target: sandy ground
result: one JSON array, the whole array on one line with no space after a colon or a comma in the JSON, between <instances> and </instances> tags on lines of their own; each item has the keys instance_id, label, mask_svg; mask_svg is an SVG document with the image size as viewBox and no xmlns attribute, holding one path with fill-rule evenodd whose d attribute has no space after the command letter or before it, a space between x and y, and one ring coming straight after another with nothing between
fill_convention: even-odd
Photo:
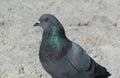
<instances>
[{"instance_id":1,"label":"sandy ground","mask_svg":"<svg viewBox=\"0 0 120 78\"><path fill-rule=\"evenodd\" d=\"M108 78L119 78L120 76L120 0L0 0L0 78L51 78L44 70L41 65L39 61L38 53L40 42L41 44L41 38L43 30L39 27L34 28L33 25L38 19L42 14L48 13L53 14L60 20L64 27L66 32L67 37L71 40L81 45L87 52L90 56L94 58L97 62L103 66L105 66L112 75Z\"/></svg>"}]
</instances>

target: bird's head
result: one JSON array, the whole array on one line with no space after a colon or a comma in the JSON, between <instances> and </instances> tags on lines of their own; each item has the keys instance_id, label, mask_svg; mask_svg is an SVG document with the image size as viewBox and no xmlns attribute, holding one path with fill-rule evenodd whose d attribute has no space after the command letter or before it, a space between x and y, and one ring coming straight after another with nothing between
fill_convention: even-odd
<instances>
[{"instance_id":1,"label":"bird's head","mask_svg":"<svg viewBox=\"0 0 120 78\"><path fill-rule=\"evenodd\" d=\"M42 15L38 21L38 22L35 23L34 26L40 26L45 30L50 29L54 27L59 26L61 25L59 21L58 21L56 17L50 14L46 14Z\"/></svg>"}]
</instances>

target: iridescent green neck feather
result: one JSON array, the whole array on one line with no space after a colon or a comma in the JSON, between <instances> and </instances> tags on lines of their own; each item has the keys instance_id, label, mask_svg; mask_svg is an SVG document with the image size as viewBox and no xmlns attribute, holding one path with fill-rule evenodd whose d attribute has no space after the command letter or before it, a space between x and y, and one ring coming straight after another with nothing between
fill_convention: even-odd
<instances>
[{"instance_id":1,"label":"iridescent green neck feather","mask_svg":"<svg viewBox=\"0 0 120 78\"><path fill-rule=\"evenodd\" d=\"M66 39L61 37L60 35L60 31L59 33L58 31L55 27L52 32L51 30L51 34L47 39L47 43L55 47L66 46L67 44L67 40Z\"/></svg>"}]
</instances>

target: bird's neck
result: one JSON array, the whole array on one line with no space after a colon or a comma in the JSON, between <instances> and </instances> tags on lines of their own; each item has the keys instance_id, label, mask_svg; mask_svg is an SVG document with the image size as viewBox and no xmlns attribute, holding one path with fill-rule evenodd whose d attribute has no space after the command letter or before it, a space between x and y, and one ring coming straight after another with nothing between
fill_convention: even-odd
<instances>
[{"instance_id":1,"label":"bird's neck","mask_svg":"<svg viewBox=\"0 0 120 78\"><path fill-rule=\"evenodd\" d=\"M67 51L68 53L69 48L71 48L71 44L70 39L69 41L65 35L64 30L60 31L62 30L55 30L57 29L50 31L44 31L43 34L42 42L41 47L41 57L42 55L41 59L45 60L47 62L55 61L61 58L66 55ZM48 57L45 57L46 56Z\"/></svg>"},{"instance_id":2,"label":"bird's neck","mask_svg":"<svg viewBox=\"0 0 120 78\"><path fill-rule=\"evenodd\" d=\"M45 44L50 45L54 47L66 46L69 45L69 41L65 35L64 30L62 31L60 31L54 28L53 30L49 31L44 31L43 35L43 39L45 43Z\"/></svg>"}]
</instances>

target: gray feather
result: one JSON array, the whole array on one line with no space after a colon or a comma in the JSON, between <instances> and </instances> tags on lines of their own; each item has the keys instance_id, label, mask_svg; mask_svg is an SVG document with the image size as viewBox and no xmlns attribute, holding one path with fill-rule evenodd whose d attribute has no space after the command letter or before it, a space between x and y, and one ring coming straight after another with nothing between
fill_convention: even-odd
<instances>
[{"instance_id":1,"label":"gray feather","mask_svg":"<svg viewBox=\"0 0 120 78\"><path fill-rule=\"evenodd\" d=\"M85 72L83 71L85 71L89 68L91 61L90 63L90 59L91 59L81 47L75 43L72 43L72 46L70 50L69 51L69 52L68 56L69 54L68 58L71 63L77 68L77 70Z\"/></svg>"}]
</instances>

